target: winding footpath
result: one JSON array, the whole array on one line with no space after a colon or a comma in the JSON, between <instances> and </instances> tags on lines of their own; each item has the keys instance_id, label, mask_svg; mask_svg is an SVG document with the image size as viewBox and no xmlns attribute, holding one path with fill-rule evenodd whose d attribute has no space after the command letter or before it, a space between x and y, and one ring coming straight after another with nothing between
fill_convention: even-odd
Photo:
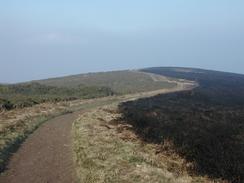
<instances>
[{"instance_id":1,"label":"winding footpath","mask_svg":"<svg viewBox=\"0 0 244 183\"><path fill-rule=\"evenodd\" d=\"M78 118L79 114L83 113L86 111L82 109L82 111L71 113L57 117L46 122L37 129L33 134L29 136L26 140L20 147L17 152L13 154L10 160L6 170L0 177L0 183L76 183L75 167L74 166L72 156L72 139L71 137L72 123ZM123 101L132 100L144 97L148 97L160 94L193 89L191 88L197 87L191 83L179 83L177 87L173 89L167 90L160 90L119 97L119 101ZM103 105L102 102L99 106Z\"/></svg>"},{"instance_id":2,"label":"winding footpath","mask_svg":"<svg viewBox=\"0 0 244 183\"><path fill-rule=\"evenodd\" d=\"M29 136L19 149L17 153L13 154L7 167L7 169L1 177L0 175L0 182L3 183L66 183L72 183L76 182L75 179L73 162L72 158L71 135L72 123L78 116L80 112L72 113L60 116L50 120L37 129L33 134Z\"/></svg>"}]
</instances>

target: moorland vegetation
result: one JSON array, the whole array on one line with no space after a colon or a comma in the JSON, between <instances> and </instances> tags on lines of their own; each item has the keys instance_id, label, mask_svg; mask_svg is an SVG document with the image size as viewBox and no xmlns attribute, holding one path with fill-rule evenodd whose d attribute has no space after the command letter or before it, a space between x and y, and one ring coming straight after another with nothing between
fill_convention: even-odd
<instances>
[{"instance_id":1,"label":"moorland vegetation","mask_svg":"<svg viewBox=\"0 0 244 183\"><path fill-rule=\"evenodd\" d=\"M193 80L199 83L199 87L189 91L184 91L163 95L122 103L120 106L120 111L123 115L124 121L132 125L135 131L144 141L156 143L161 145L161 151L173 151L184 157L187 161L193 164L187 169L193 173L226 180L233 182L244 182L244 118L244 76L236 74L185 68L151 68L143 71L151 72L168 76L173 77Z\"/></svg>"}]
</instances>

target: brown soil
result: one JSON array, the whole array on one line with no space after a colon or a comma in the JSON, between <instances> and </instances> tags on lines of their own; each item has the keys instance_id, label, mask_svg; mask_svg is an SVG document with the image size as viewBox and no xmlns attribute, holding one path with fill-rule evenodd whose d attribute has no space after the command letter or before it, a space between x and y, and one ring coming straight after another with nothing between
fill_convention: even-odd
<instances>
[{"instance_id":1,"label":"brown soil","mask_svg":"<svg viewBox=\"0 0 244 183\"><path fill-rule=\"evenodd\" d=\"M52 119L44 124L39 128L24 142L15 154L11 158L6 170L2 176L0 176L0 182L3 183L51 183L55 182L64 183L70 183L75 182L74 168L73 166L71 140L71 132L72 122L78 117L79 113L78 112L74 113L68 114Z\"/></svg>"}]
</instances>

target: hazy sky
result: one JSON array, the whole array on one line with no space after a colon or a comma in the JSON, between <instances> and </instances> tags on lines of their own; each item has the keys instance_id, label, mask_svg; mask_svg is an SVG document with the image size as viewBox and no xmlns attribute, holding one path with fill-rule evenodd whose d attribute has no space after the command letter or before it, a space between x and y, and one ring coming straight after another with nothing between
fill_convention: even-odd
<instances>
[{"instance_id":1,"label":"hazy sky","mask_svg":"<svg viewBox=\"0 0 244 183\"><path fill-rule=\"evenodd\" d=\"M0 82L16 82L58 76L80 73L111 70L140 68L154 66L184 66L206 68L244 73L244 0L238 0L150 0L90 0L86 1L80 0L44 0L40 1L26 0L7 0L0 3Z\"/></svg>"}]
</instances>

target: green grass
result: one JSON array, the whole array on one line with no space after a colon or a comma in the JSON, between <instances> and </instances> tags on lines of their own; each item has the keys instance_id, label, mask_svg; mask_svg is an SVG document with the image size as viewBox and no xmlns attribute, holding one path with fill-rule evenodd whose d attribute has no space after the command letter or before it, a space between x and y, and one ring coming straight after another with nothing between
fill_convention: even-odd
<instances>
[{"instance_id":1,"label":"green grass","mask_svg":"<svg viewBox=\"0 0 244 183\"><path fill-rule=\"evenodd\" d=\"M96 98L108 96L116 94L110 89L106 87L86 86L79 86L75 88L58 87L42 85L38 83L23 83L25 84L5 85L0 85L0 110L9 110L15 108L20 108L33 106L33 105L46 102L52 102L65 101L77 99L83 99Z\"/></svg>"},{"instance_id":2,"label":"green grass","mask_svg":"<svg viewBox=\"0 0 244 183\"><path fill-rule=\"evenodd\" d=\"M63 87L76 87L81 85L88 86L104 86L112 89L115 93L124 94L140 92L145 91L150 91L165 88L171 88L175 86L175 83L169 82L166 78L162 78L158 81L154 81L152 77L148 74L140 72L132 71L115 71L111 72L91 73L64 77L37 81L42 84L50 86Z\"/></svg>"},{"instance_id":3,"label":"green grass","mask_svg":"<svg viewBox=\"0 0 244 183\"><path fill-rule=\"evenodd\" d=\"M109 72L88 74L84 74L44 80L37 81L18 84L8 85L0 85L0 111L5 110L9 110L15 108L19 108L28 107L45 102L52 102L65 101L77 99L83 99L96 98L114 95L126 94L156 90L165 88L166 89L172 88L176 86L175 80L166 78L158 75L159 76L133 71L115 71L113 72Z\"/></svg>"}]
</instances>

